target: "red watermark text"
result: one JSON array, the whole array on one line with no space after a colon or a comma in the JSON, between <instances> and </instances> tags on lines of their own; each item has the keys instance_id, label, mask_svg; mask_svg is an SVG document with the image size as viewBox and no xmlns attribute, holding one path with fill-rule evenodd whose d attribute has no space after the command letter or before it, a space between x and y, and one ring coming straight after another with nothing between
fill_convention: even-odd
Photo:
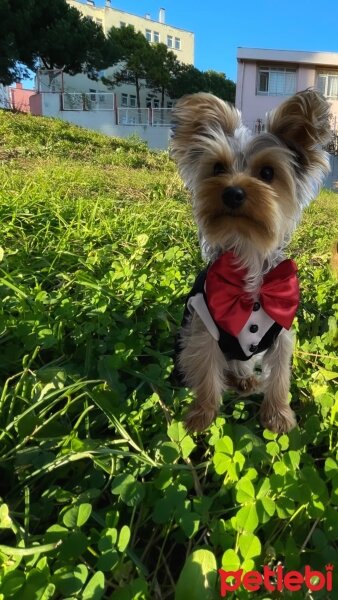
<instances>
[{"instance_id":1,"label":"red watermark text","mask_svg":"<svg viewBox=\"0 0 338 600\"><path fill-rule=\"evenodd\" d=\"M220 591L221 597L225 597L228 592L234 592L241 586L248 591L258 591L265 588L269 592L277 591L281 592L285 589L289 591L299 591L304 586L311 591L318 591L324 589L328 591L332 591L332 583L333 565L328 564L325 568L325 573L318 571L312 570L310 566L305 566L304 573L295 570L284 572L284 567L280 565L273 569L265 565L261 574L259 571L251 571L244 573L242 569L234 571L226 571L219 568L220 582Z\"/></svg>"}]
</instances>

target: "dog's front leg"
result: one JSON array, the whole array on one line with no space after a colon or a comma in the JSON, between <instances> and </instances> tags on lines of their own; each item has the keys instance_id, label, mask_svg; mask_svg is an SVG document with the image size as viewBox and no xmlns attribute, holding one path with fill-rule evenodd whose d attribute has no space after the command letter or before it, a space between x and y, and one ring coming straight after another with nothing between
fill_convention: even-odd
<instances>
[{"instance_id":1,"label":"dog's front leg","mask_svg":"<svg viewBox=\"0 0 338 600\"><path fill-rule=\"evenodd\" d=\"M194 312L189 322L181 331L180 340L181 350L178 360L178 366L184 378L185 383L195 392L195 398L185 420L187 431L200 431L208 427L217 415L222 395L225 388L224 372L225 360L217 342L210 334L197 314Z\"/></svg>"},{"instance_id":2,"label":"dog's front leg","mask_svg":"<svg viewBox=\"0 0 338 600\"><path fill-rule=\"evenodd\" d=\"M288 432L297 425L295 414L289 406L288 395L290 384L291 360L294 344L292 332L283 329L272 346L266 353L263 359L263 372L270 369L270 373L267 377L264 394L264 399L261 406L260 415L261 424L275 433Z\"/></svg>"}]
</instances>

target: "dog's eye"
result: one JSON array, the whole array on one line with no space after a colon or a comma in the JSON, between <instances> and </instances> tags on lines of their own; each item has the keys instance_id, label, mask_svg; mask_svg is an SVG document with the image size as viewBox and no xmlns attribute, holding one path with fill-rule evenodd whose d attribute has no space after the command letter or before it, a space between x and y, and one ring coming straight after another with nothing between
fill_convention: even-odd
<instances>
[{"instance_id":1,"label":"dog's eye","mask_svg":"<svg viewBox=\"0 0 338 600\"><path fill-rule=\"evenodd\" d=\"M219 176L217 175L224 174L226 172L225 167L220 163L216 163L214 166L214 176Z\"/></svg>"},{"instance_id":2,"label":"dog's eye","mask_svg":"<svg viewBox=\"0 0 338 600\"><path fill-rule=\"evenodd\" d=\"M261 179L267 182L271 182L274 176L274 172L273 168L269 166L264 166L260 171L260 175Z\"/></svg>"}]
</instances>

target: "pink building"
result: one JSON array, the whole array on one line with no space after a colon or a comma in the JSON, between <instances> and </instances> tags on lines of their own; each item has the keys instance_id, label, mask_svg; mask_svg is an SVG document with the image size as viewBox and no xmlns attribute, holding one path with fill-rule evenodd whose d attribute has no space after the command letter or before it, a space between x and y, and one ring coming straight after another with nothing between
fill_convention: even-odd
<instances>
[{"instance_id":1,"label":"pink building","mask_svg":"<svg viewBox=\"0 0 338 600\"><path fill-rule=\"evenodd\" d=\"M15 86L17 87L9 87L10 104L11 108L18 111L30 113L30 105L29 98L35 94L35 91L32 90L24 89L21 83L16 83Z\"/></svg>"},{"instance_id":2,"label":"pink building","mask_svg":"<svg viewBox=\"0 0 338 600\"><path fill-rule=\"evenodd\" d=\"M338 126L338 53L293 51L244 48L238 48L237 57L238 62L236 96L236 106L242 113L244 123L252 130L260 131L264 124L266 113L277 106L288 96L310 87L318 89L330 102L332 109L332 126L335 130Z\"/></svg>"}]
</instances>

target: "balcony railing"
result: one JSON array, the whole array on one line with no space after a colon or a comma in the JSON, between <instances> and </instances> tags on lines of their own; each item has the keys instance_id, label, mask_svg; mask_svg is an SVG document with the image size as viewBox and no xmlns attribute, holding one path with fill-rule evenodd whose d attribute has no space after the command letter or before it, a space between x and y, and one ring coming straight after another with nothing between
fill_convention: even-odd
<instances>
[{"instance_id":1,"label":"balcony railing","mask_svg":"<svg viewBox=\"0 0 338 600\"><path fill-rule=\"evenodd\" d=\"M61 110L66 111L109 111L112 113L111 120L115 125L167 127L171 126L172 112L172 108L148 108L126 107L115 107L115 94L107 92L86 93L80 92L65 92L60 94L61 100Z\"/></svg>"},{"instance_id":2,"label":"balcony railing","mask_svg":"<svg viewBox=\"0 0 338 600\"><path fill-rule=\"evenodd\" d=\"M74 92L65 92L61 94L62 108L63 110L86 111L111 111L115 109L114 94L109 92L84 93Z\"/></svg>"},{"instance_id":3,"label":"balcony railing","mask_svg":"<svg viewBox=\"0 0 338 600\"><path fill-rule=\"evenodd\" d=\"M155 108L151 110L152 122L150 123L154 126L165 126L167 127L171 125L172 121L172 109L170 108Z\"/></svg>"},{"instance_id":4,"label":"balcony railing","mask_svg":"<svg viewBox=\"0 0 338 600\"><path fill-rule=\"evenodd\" d=\"M151 120L150 109L146 108L137 108L117 107L117 125L151 125Z\"/></svg>"}]
</instances>

